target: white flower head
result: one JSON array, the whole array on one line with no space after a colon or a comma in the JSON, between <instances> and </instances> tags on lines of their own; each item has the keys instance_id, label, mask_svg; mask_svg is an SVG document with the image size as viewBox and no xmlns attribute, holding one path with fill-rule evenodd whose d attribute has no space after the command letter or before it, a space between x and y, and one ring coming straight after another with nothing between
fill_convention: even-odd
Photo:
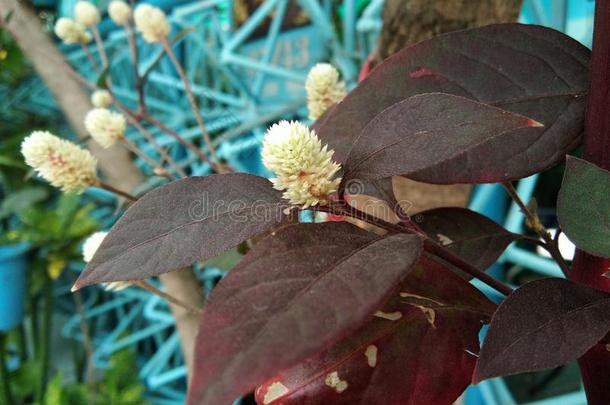
<instances>
[{"instance_id":1,"label":"white flower head","mask_svg":"<svg viewBox=\"0 0 610 405\"><path fill-rule=\"evenodd\" d=\"M27 164L35 169L37 173L51 184L67 192L80 192L97 182L96 169L97 160L90 152L69 141L60 138L45 131L35 131L22 141L21 150Z\"/></svg>"},{"instance_id":2,"label":"white flower head","mask_svg":"<svg viewBox=\"0 0 610 405\"><path fill-rule=\"evenodd\" d=\"M335 67L326 63L318 63L312 68L308 74L305 85L307 96L309 114L309 118L314 120L320 117L324 112L335 104L343 100L347 93L345 83L339 81L339 73Z\"/></svg>"},{"instance_id":3,"label":"white flower head","mask_svg":"<svg viewBox=\"0 0 610 405\"><path fill-rule=\"evenodd\" d=\"M101 108L105 108L109 107L112 103L112 97L108 90L97 90L92 93L91 97L91 101L94 107Z\"/></svg>"},{"instance_id":4,"label":"white flower head","mask_svg":"<svg viewBox=\"0 0 610 405\"><path fill-rule=\"evenodd\" d=\"M142 35L145 41L152 43L159 42L166 38L170 31L170 26L165 14L161 9L147 4L142 4L137 6L134 13L134 19L136 28Z\"/></svg>"},{"instance_id":5,"label":"white flower head","mask_svg":"<svg viewBox=\"0 0 610 405\"><path fill-rule=\"evenodd\" d=\"M131 9L128 4L121 0L114 0L110 2L108 8L108 12L111 19L118 25L122 26L127 24L129 20L131 13Z\"/></svg>"},{"instance_id":6,"label":"white flower head","mask_svg":"<svg viewBox=\"0 0 610 405\"><path fill-rule=\"evenodd\" d=\"M77 22L85 26L90 27L97 25L101 20L100 13L97 7L93 4L87 1L78 1L75 6L74 11L74 17Z\"/></svg>"},{"instance_id":7,"label":"white flower head","mask_svg":"<svg viewBox=\"0 0 610 405\"><path fill-rule=\"evenodd\" d=\"M263 142L262 158L265 166L275 173L277 177L271 180L275 188L284 191L284 198L288 199L291 204L299 205L305 208L319 204L327 204L330 194L336 191L341 179L335 177L341 166L332 160L334 152L323 145L315 132L299 122L281 121L268 129Z\"/></svg>"},{"instance_id":8,"label":"white flower head","mask_svg":"<svg viewBox=\"0 0 610 405\"><path fill-rule=\"evenodd\" d=\"M58 19L54 27L54 31L57 36L66 44L74 44L81 43L85 44L91 41L91 36L86 30L85 26L69 18L63 17Z\"/></svg>"},{"instance_id":9,"label":"white flower head","mask_svg":"<svg viewBox=\"0 0 610 405\"><path fill-rule=\"evenodd\" d=\"M105 108L95 108L87 113L84 123L87 130L91 135L95 141L105 148L108 148L112 146L118 141L124 137L126 125L125 118L119 113L113 112Z\"/></svg>"},{"instance_id":10,"label":"white flower head","mask_svg":"<svg viewBox=\"0 0 610 405\"><path fill-rule=\"evenodd\" d=\"M92 259L101 244L109 232L96 232L88 237L83 244L82 251L83 259L85 263L89 263ZM119 281L117 282L104 283L104 288L108 291L119 291L124 289L132 285L128 282Z\"/></svg>"}]
</instances>

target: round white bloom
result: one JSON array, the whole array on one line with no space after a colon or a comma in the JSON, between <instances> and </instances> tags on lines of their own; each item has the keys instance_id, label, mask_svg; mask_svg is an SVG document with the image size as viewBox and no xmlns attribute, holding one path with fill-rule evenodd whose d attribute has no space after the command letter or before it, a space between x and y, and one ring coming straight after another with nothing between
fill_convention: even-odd
<instances>
[{"instance_id":1,"label":"round white bloom","mask_svg":"<svg viewBox=\"0 0 610 405\"><path fill-rule=\"evenodd\" d=\"M112 98L110 93L106 90L97 90L92 93L91 97L91 101L94 107L101 108L105 108L109 107L112 103Z\"/></svg>"},{"instance_id":2,"label":"round white bloom","mask_svg":"<svg viewBox=\"0 0 610 405\"><path fill-rule=\"evenodd\" d=\"M36 131L23 140L21 151L27 164L35 169L37 173L51 184L67 192L80 192L97 182L96 169L97 160L90 152L69 141L64 140L45 131Z\"/></svg>"},{"instance_id":3,"label":"round white bloom","mask_svg":"<svg viewBox=\"0 0 610 405\"><path fill-rule=\"evenodd\" d=\"M129 5L123 1L119 0L112 0L108 7L108 12L111 19L118 25L125 25L128 23L131 13L131 9Z\"/></svg>"},{"instance_id":4,"label":"round white bloom","mask_svg":"<svg viewBox=\"0 0 610 405\"><path fill-rule=\"evenodd\" d=\"M74 16L75 20L85 26L90 27L95 25L99 23L101 18L100 13L97 7L93 4L89 2L85 1L78 1L75 6L74 11Z\"/></svg>"},{"instance_id":5,"label":"round white bloom","mask_svg":"<svg viewBox=\"0 0 610 405\"><path fill-rule=\"evenodd\" d=\"M91 36L86 30L84 25L73 20L68 18L63 17L58 19L54 27L54 31L57 36L66 44L87 43L91 41Z\"/></svg>"},{"instance_id":6,"label":"round white bloom","mask_svg":"<svg viewBox=\"0 0 610 405\"><path fill-rule=\"evenodd\" d=\"M109 232L96 232L88 237L83 244L82 251L83 258L84 262L89 263L92 259L96 252L99 247ZM124 289L132 285L128 282L117 281L117 282L104 283L104 288L108 291L119 291Z\"/></svg>"},{"instance_id":7,"label":"round white bloom","mask_svg":"<svg viewBox=\"0 0 610 405\"><path fill-rule=\"evenodd\" d=\"M95 141L105 148L108 148L112 146L119 140L124 137L126 125L125 118L119 113L113 112L104 108L95 108L87 113L84 123L87 130L91 135Z\"/></svg>"},{"instance_id":8,"label":"round white bloom","mask_svg":"<svg viewBox=\"0 0 610 405\"><path fill-rule=\"evenodd\" d=\"M324 112L335 104L343 100L347 93L344 81L339 83L339 73L335 67L326 63L319 63L314 66L308 74L305 85L307 96L309 114L309 118L314 120L320 117Z\"/></svg>"},{"instance_id":9,"label":"round white bloom","mask_svg":"<svg viewBox=\"0 0 610 405\"><path fill-rule=\"evenodd\" d=\"M315 132L299 122L281 121L268 129L263 142L262 156L264 165L278 176L271 180L275 188L284 191L284 198L288 199L291 204L307 207L328 202L328 196L338 188L341 178L334 178L341 166L332 160L334 152L323 145Z\"/></svg>"},{"instance_id":10,"label":"round white bloom","mask_svg":"<svg viewBox=\"0 0 610 405\"><path fill-rule=\"evenodd\" d=\"M83 244L82 248L83 262L89 263L92 259L101 244L106 236L107 236L108 232L101 231L92 234L87 238Z\"/></svg>"},{"instance_id":11,"label":"round white bloom","mask_svg":"<svg viewBox=\"0 0 610 405\"><path fill-rule=\"evenodd\" d=\"M147 42L152 43L159 42L165 38L166 38L170 31L170 27L165 14L161 9L147 4L142 4L137 6L134 13L134 19L136 28Z\"/></svg>"}]
</instances>

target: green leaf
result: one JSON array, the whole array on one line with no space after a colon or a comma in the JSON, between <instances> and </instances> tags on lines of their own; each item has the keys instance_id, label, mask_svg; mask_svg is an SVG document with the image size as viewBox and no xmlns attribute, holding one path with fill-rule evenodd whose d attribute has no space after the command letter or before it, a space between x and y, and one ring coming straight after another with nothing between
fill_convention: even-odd
<instances>
[{"instance_id":1,"label":"green leaf","mask_svg":"<svg viewBox=\"0 0 610 405\"><path fill-rule=\"evenodd\" d=\"M96 86L103 89L107 88L107 79L109 72L109 66L107 66L100 74L97 79L96 82Z\"/></svg>"},{"instance_id":2,"label":"green leaf","mask_svg":"<svg viewBox=\"0 0 610 405\"><path fill-rule=\"evenodd\" d=\"M43 187L29 187L11 194L5 198L0 207L0 219L3 219L33 205L46 199L49 193L47 189Z\"/></svg>"},{"instance_id":3,"label":"green leaf","mask_svg":"<svg viewBox=\"0 0 610 405\"><path fill-rule=\"evenodd\" d=\"M571 241L579 248L592 254L599 256L610 257L610 172L604 170L589 162L568 155L565 173L557 204L558 220L563 230Z\"/></svg>"}]
</instances>

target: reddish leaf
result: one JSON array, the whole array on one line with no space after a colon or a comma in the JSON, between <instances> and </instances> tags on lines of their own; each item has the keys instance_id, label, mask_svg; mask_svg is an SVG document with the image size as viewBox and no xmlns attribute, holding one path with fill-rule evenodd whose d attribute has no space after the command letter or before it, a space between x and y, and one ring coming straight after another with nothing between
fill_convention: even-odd
<instances>
[{"instance_id":1,"label":"reddish leaf","mask_svg":"<svg viewBox=\"0 0 610 405\"><path fill-rule=\"evenodd\" d=\"M356 329L366 321L406 275L419 256L422 249L422 241L418 236L402 234L380 237L345 223L326 223L322 224L301 224L285 227L256 245L214 290L200 320L200 329L196 345L196 362L187 404L225 405L246 393L281 369L288 367L322 350Z\"/></svg>"},{"instance_id":2,"label":"reddish leaf","mask_svg":"<svg viewBox=\"0 0 610 405\"><path fill-rule=\"evenodd\" d=\"M416 270L410 273L394 296L372 320L354 334L326 351L310 358L299 365L279 373L256 390L257 403L266 405L325 404L378 404L391 405L452 404L469 384L478 351L478 334L483 322L488 321L495 308L479 291L450 271L429 259L422 259Z\"/></svg>"},{"instance_id":3,"label":"reddish leaf","mask_svg":"<svg viewBox=\"0 0 610 405\"><path fill-rule=\"evenodd\" d=\"M281 197L281 193L273 189L268 179L247 174L235 173L200 177L189 177L152 190L132 205L114 226L97 251L94 257L77 281L76 287L102 282L142 279L190 265L195 261L213 257L251 237L277 226L285 218L282 211L286 206Z\"/></svg>"},{"instance_id":4,"label":"reddish leaf","mask_svg":"<svg viewBox=\"0 0 610 405\"><path fill-rule=\"evenodd\" d=\"M578 358L599 341L610 329L610 294L563 279L544 279L528 283L517 290L503 302L494 316L484 341L473 380L476 383L488 378L538 370L560 366Z\"/></svg>"},{"instance_id":5,"label":"reddish leaf","mask_svg":"<svg viewBox=\"0 0 610 405\"><path fill-rule=\"evenodd\" d=\"M494 141L473 161L455 158L446 167L437 165L428 170L421 170L410 175L413 179L436 183L489 182L520 178L553 166L564 158L565 153L578 145L583 128L584 98L588 83L589 50L564 34L547 28L517 24L500 24L445 34L406 48L382 63L342 101L316 123L315 128L320 136L335 152L335 159L344 163L354 140L374 117L390 106L411 96L424 93L441 92L466 97L526 116L544 124L545 128L529 128L512 131Z\"/></svg>"},{"instance_id":6,"label":"reddish leaf","mask_svg":"<svg viewBox=\"0 0 610 405\"><path fill-rule=\"evenodd\" d=\"M427 210L416 215L417 224L428 236L455 253L467 262L473 264L483 271L492 265L504 251L511 242L518 240L521 236L510 232L488 218L468 209L455 207Z\"/></svg>"},{"instance_id":7,"label":"reddish leaf","mask_svg":"<svg viewBox=\"0 0 610 405\"><path fill-rule=\"evenodd\" d=\"M462 97L441 93L428 93L410 97L389 107L377 115L363 128L346 157L344 173L344 179L380 179L396 175L401 175L415 179L421 179L420 173L436 175L435 183L452 183L461 176L465 182L491 182L497 180L489 169L489 163L480 156L503 153L504 149L498 151L494 149L500 139L519 128L538 127L543 126L532 119Z\"/></svg>"}]
</instances>

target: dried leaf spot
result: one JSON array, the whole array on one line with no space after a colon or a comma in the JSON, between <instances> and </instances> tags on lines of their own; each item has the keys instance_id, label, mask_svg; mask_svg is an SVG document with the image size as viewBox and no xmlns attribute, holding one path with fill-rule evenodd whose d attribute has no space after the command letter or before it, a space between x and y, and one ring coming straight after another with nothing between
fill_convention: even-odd
<instances>
[{"instance_id":1,"label":"dried leaf spot","mask_svg":"<svg viewBox=\"0 0 610 405\"><path fill-rule=\"evenodd\" d=\"M377 354L378 350L376 346L374 345L369 345L364 353L367 359L367 362L370 367L373 368L376 366L377 362Z\"/></svg>"},{"instance_id":2,"label":"dried leaf spot","mask_svg":"<svg viewBox=\"0 0 610 405\"><path fill-rule=\"evenodd\" d=\"M271 384L268 388L263 399L263 403L266 405L277 399L282 396L289 392L288 388L278 381Z\"/></svg>"},{"instance_id":3,"label":"dried leaf spot","mask_svg":"<svg viewBox=\"0 0 610 405\"><path fill-rule=\"evenodd\" d=\"M418 78L430 76L436 76L436 74L429 68L425 67L421 67L409 73L410 78Z\"/></svg>"},{"instance_id":4,"label":"dried leaf spot","mask_svg":"<svg viewBox=\"0 0 610 405\"><path fill-rule=\"evenodd\" d=\"M538 121L532 119L528 119L527 124L528 127L544 127L544 124L543 124Z\"/></svg>"},{"instance_id":5,"label":"dried leaf spot","mask_svg":"<svg viewBox=\"0 0 610 405\"><path fill-rule=\"evenodd\" d=\"M337 371L335 371L330 373L326 376L325 383L326 385L334 389L337 393L341 393L347 389L348 385L347 381L343 380L341 380L339 376Z\"/></svg>"},{"instance_id":6,"label":"dried leaf spot","mask_svg":"<svg viewBox=\"0 0 610 405\"><path fill-rule=\"evenodd\" d=\"M435 323L436 313L434 309L419 305L414 304L410 304L418 308L422 311L426 318L429 323L435 328L436 328Z\"/></svg>"},{"instance_id":7,"label":"dried leaf spot","mask_svg":"<svg viewBox=\"0 0 610 405\"><path fill-rule=\"evenodd\" d=\"M399 311L397 311L389 313L381 311L377 311L374 315L374 316L378 317L392 321L395 321L401 318L402 318L402 313Z\"/></svg>"},{"instance_id":8,"label":"dried leaf spot","mask_svg":"<svg viewBox=\"0 0 610 405\"><path fill-rule=\"evenodd\" d=\"M437 238L441 244L443 246L447 246L453 243L453 240L448 237L448 236L438 233L436 234Z\"/></svg>"}]
</instances>

